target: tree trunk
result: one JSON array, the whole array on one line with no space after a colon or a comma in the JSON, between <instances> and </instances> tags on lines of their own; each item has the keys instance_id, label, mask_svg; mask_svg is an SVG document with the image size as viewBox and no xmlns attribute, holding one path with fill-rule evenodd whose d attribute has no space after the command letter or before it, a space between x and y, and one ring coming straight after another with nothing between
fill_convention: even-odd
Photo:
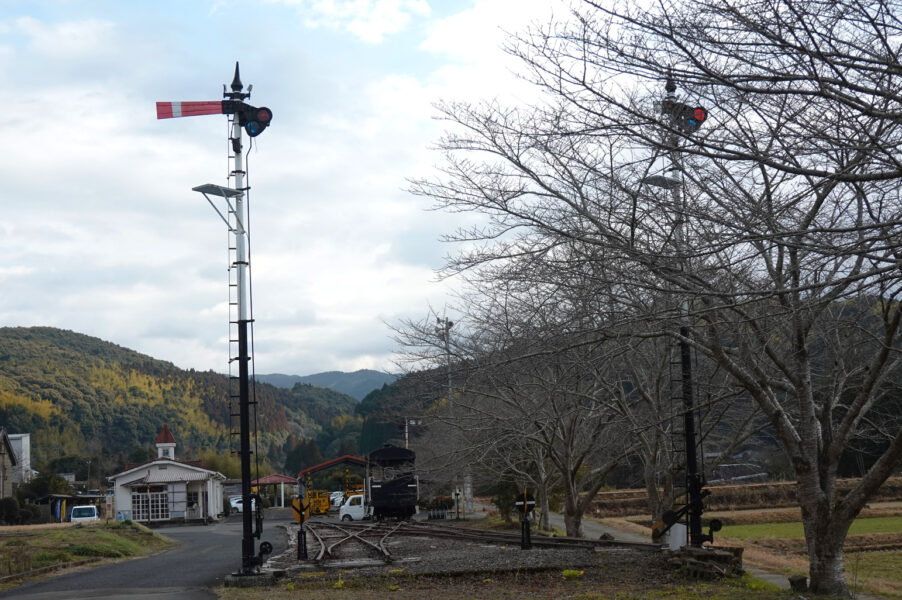
<instances>
[{"instance_id":1,"label":"tree trunk","mask_svg":"<svg viewBox=\"0 0 902 600\"><path fill-rule=\"evenodd\" d=\"M816 594L832 595L846 597L850 597L845 578L842 539L826 541L822 544L815 544L815 555L809 554L810 566L810 591Z\"/></svg>"},{"instance_id":2,"label":"tree trunk","mask_svg":"<svg viewBox=\"0 0 902 600\"><path fill-rule=\"evenodd\" d=\"M844 566L843 545L851 520L840 517L835 505L835 486L828 484L835 483L835 478L829 478L826 486L815 476L811 476L814 481L801 479L798 490L808 548L810 589L813 593L849 597L849 592L846 584Z\"/></svg>"},{"instance_id":3,"label":"tree trunk","mask_svg":"<svg viewBox=\"0 0 902 600\"><path fill-rule=\"evenodd\" d=\"M537 497L539 512L538 529L545 531L550 531L551 527L549 514L550 510L547 486L547 481L545 483L537 488Z\"/></svg>"},{"instance_id":4,"label":"tree trunk","mask_svg":"<svg viewBox=\"0 0 902 600\"><path fill-rule=\"evenodd\" d=\"M571 512L569 505L565 511L564 518L566 533L567 537L582 537L581 527L582 515L577 512Z\"/></svg>"},{"instance_id":5,"label":"tree trunk","mask_svg":"<svg viewBox=\"0 0 902 600\"><path fill-rule=\"evenodd\" d=\"M564 511L564 518L566 533L567 537L582 537L581 525L582 517L582 513L580 505L578 492L572 484L572 482L567 482L565 486Z\"/></svg>"}]
</instances>

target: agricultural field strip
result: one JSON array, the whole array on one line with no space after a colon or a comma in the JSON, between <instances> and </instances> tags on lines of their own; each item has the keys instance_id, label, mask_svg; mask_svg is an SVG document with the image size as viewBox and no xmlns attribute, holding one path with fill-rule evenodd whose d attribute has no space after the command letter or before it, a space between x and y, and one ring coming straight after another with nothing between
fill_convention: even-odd
<instances>
[{"instance_id":1,"label":"agricultural field strip","mask_svg":"<svg viewBox=\"0 0 902 600\"><path fill-rule=\"evenodd\" d=\"M786 522L779 522L726 525L721 535L735 539L800 538L805 537L801 521L794 521ZM892 517L879 517L856 519L852 524L849 531L849 536L871 534L891 534L902 533L902 515Z\"/></svg>"}]
</instances>

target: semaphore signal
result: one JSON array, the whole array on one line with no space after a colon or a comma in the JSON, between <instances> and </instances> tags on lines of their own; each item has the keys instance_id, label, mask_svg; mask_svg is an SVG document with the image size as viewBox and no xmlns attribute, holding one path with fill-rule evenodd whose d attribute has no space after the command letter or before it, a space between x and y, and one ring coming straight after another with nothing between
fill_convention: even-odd
<instances>
[{"instance_id":1,"label":"semaphore signal","mask_svg":"<svg viewBox=\"0 0 902 600\"><path fill-rule=\"evenodd\" d=\"M249 368L251 363L249 326L253 320L250 311L250 263L247 198L246 175L242 138L245 131L249 137L256 137L270 125L273 115L269 108L252 106L244 101L250 97L251 85L245 93L240 78L237 61L230 92L223 86L223 100L203 101L156 102L157 119L166 119L219 114L232 115L230 138L231 146L229 179L234 178L234 188L211 184L206 184L192 188L203 195L227 225L230 237L230 275L235 272L236 282L230 281L229 310L237 309L237 315L230 317L229 354L230 382L237 380L239 388L235 394L230 388L230 399L238 399L238 412L231 415L239 417L239 434L241 467L241 487L243 506L242 566L235 576L248 576L257 574L265 556L272 551L272 545L265 541L260 543L259 554L255 553L255 538L259 539L262 528L262 513L257 512L256 529L252 520L253 505L262 511L262 503L259 497L252 499L251 487L250 408L250 384ZM231 377L232 363L238 364L238 377ZM225 204L224 211L217 208L217 202Z\"/></svg>"}]
</instances>

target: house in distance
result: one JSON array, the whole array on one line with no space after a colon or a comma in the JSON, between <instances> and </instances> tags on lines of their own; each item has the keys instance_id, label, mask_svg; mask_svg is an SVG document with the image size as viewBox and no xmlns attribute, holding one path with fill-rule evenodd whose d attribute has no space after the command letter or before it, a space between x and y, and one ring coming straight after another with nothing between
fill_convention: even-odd
<instances>
[{"instance_id":1,"label":"house in distance","mask_svg":"<svg viewBox=\"0 0 902 600\"><path fill-rule=\"evenodd\" d=\"M160 524L179 521L209 521L219 519L223 513L223 496L222 483L226 479L223 474L207 469L202 461L186 461L175 459L176 439L167 424L163 424L162 429L156 439L157 459L143 463L127 465L125 470L109 477L112 483L112 503L107 513L108 518L133 520L146 524Z\"/></svg>"}]
</instances>

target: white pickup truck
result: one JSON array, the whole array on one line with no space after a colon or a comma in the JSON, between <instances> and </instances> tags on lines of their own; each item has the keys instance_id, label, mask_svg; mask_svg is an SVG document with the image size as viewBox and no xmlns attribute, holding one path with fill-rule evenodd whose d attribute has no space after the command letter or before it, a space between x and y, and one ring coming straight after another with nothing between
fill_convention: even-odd
<instances>
[{"instance_id":1,"label":"white pickup truck","mask_svg":"<svg viewBox=\"0 0 902 600\"><path fill-rule=\"evenodd\" d=\"M339 510L339 516L342 521L364 520L371 518L370 507L365 504L365 498L363 494L350 495L341 506Z\"/></svg>"}]
</instances>

